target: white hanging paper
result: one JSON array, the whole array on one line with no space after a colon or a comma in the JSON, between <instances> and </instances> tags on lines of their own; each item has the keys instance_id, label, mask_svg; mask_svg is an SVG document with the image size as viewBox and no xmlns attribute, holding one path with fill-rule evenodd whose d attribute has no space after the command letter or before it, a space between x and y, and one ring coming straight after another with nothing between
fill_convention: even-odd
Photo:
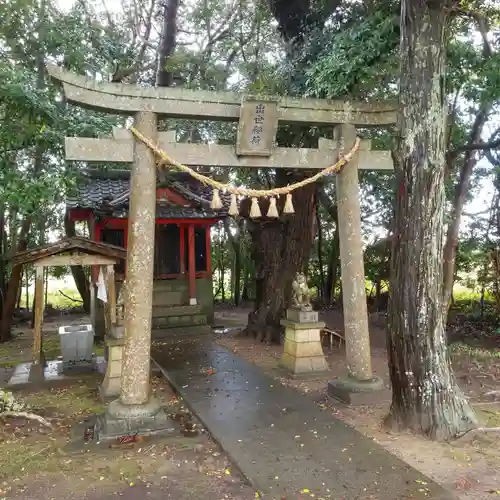
<instances>
[{"instance_id":1,"label":"white hanging paper","mask_svg":"<svg viewBox=\"0 0 500 500\"><path fill-rule=\"evenodd\" d=\"M100 268L98 279L97 288L97 298L106 303L108 302L107 297L107 293L106 286L103 273L102 268Z\"/></svg>"}]
</instances>

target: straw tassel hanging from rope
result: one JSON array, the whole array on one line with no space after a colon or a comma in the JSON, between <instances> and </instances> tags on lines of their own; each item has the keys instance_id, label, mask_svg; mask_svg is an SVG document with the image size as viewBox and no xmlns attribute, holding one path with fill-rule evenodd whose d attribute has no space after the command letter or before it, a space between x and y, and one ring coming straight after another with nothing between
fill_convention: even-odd
<instances>
[{"instance_id":1,"label":"straw tassel hanging from rope","mask_svg":"<svg viewBox=\"0 0 500 500\"><path fill-rule=\"evenodd\" d=\"M278 218L279 216L276 203L276 197L272 197L271 196L268 210L267 215L268 218Z\"/></svg>"},{"instance_id":2,"label":"straw tassel hanging from rope","mask_svg":"<svg viewBox=\"0 0 500 500\"><path fill-rule=\"evenodd\" d=\"M231 216L235 216L239 215L238 205L237 202L237 198L235 194L233 194L235 193L231 194L231 199L230 206L228 212L229 215Z\"/></svg>"},{"instance_id":3,"label":"straw tassel hanging from rope","mask_svg":"<svg viewBox=\"0 0 500 500\"><path fill-rule=\"evenodd\" d=\"M260 208L257 197L252 197L250 212L250 218L260 218L262 214Z\"/></svg>"},{"instance_id":4,"label":"straw tassel hanging from rope","mask_svg":"<svg viewBox=\"0 0 500 500\"><path fill-rule=\"evenodd\" d=\"M292 195L291 193L287 193L284 207L283 212L285 214L291 214L295 213L293 204L292 199Z\"/></svg>"},{"instance_id":5,"label":"straw tassel hanging from rope","mask_svg":"<svg viewBox=\"0 0 500 500\"><path fill-rule=\"evenodd\" d=\"M213 194L211 204L211 209L216 210L221 210L223 207L222 203L218 189L213 189Z\"/></svg>"}]
</instances>

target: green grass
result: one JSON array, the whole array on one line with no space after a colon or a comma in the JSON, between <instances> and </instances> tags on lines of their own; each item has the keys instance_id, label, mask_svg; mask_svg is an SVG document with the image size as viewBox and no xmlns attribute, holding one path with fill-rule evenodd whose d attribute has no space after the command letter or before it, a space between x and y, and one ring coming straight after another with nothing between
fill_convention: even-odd
<instances>
[{"instance_id":1,"label":"green grass","mask_svg":"<svg viewBox=\"0 0 500 500\"><path fill-rule=\"evenodd\" d=\"M500 359L500 350L496 349L490 350L478 347L470 346L466 344L460 342L456 342L449 346L449 350L451 354L460 355L465 355L478 360L496 360Z\"/></svg>"},{"instance_id":2,"label":"green grass","mask_svg":"<svg viewBox=\"0 0 500 500\"><path fill-rule=\"evenodd\" d=\"M80 295L76 288L62 288L63 295L57 290L47 292L47 303L57 309L66 309L80 306L82 304ZM26 308L26 295L23 291L20 302L21 308ZM28 299L29 303L27 309L31 310L33 306L33 294L31 290ZM64 296L65 295L76 300L76 301L71 300Z\"/></svg>"}]
</instances>

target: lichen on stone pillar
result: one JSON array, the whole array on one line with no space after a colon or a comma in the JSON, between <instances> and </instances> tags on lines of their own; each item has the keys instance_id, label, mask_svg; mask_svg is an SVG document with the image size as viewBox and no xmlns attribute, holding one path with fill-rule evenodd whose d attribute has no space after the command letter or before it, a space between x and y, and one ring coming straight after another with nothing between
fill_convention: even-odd
<instances>
[{"instance_id":1,"label":"lichen on stone pillar","mask_svg":"<svg viewBox=\"0 0 500 500\"><path fill-rule=\"evenodd\" d=\"M361 229L360 197L358 177L358 158L357 153L336 177L339 234L344 321L345 329L346 357L349 376L359 380L368 380L372 378L371 355L365 285L365 280L363 254L363 245ZM356 128L352 125L344 124L338 126L335 130L339 158L349 151L356 138Z\"/></svg>"},{"instance_id":2,"label":"lichen on stone pillar","mask_svg":"<svg viewBox=\"0 0 500 500\"><path fill-rule=\"evenodd\" d=\"M126 275L127 279L127 301L125 309L125 342L123 356L120 402L124 405L140 405L148 402L150 395L150 358L152 310L154 253L155 240L156 188L156 167L154 155L148 147L138 140L135 145L131 179L129 210ZM135 119L135 127L143 134L154 141L157 133L157 118L153 112L137 112Z\"/></svg>"}]
</instances>

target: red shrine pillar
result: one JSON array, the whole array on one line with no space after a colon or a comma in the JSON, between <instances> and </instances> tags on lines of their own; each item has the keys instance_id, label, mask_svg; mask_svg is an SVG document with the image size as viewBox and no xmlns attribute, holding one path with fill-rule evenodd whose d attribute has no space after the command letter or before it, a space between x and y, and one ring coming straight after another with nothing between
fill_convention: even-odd
<instances>
[{"instance_id":1,"label":"red shrine pillar","mask_svg":"<svg viewBox=\"0 0 500 500\"><path fill-rule=\"evenodd\" d=\"M188 285L189 305L197 305L196 280L195 257L195 236L193 223L188 226Z\"/></svg>"}]
</instances>

